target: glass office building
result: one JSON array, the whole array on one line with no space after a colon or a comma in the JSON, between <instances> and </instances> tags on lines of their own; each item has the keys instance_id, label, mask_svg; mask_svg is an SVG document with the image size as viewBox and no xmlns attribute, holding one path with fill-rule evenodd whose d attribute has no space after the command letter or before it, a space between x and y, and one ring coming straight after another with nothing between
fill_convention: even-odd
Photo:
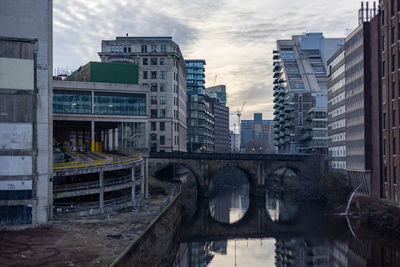
<instances>
[{"instance_id":1,"label":"glass office building","mask_svg":"<svg viewBox=\"0 0 400 267\"><path fill-rule=\"evenodd\" d=\"M187 148L189 152L202 152L200 151L211 152L214 150L213 134L211 134L209 130L213 123L213 119L210 115L210 113L205 110L210 108L209 107L205 100L205 80L204 67L206 64L205 60L185 60L188 74L187 75L187 128L188 126L187 135Z\"/></svg>"}]
</instances>

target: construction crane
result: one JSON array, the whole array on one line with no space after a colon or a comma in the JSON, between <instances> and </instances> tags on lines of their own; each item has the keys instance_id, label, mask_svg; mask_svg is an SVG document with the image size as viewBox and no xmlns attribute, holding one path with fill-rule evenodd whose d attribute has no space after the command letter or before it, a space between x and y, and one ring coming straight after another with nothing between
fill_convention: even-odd
<instances>
[{"instance_id":1,"label":"construction crane","mask_svg":"<svg viewBox=\"0 0 400 267\"><path fill-rule=\"evenodd\" d=\"M242 114L242 112L246 103L245 101L244 101L242 106L240 110L238 108L237 113L238 114L236 114L238 118L238 125L239 135L240 137L241 124L241 120L240 118Z\"/></svg>"},{"instance_id":2,"label":"construction crane","mask_svg":"<svg viewBox=\"0 0 400 267\"><path fill-rule=\"evenodd\" d=\"M217 79L218 75L219 74L215 75L213 87L214 85L215 87Z\"/></svg>"}]
</instances>

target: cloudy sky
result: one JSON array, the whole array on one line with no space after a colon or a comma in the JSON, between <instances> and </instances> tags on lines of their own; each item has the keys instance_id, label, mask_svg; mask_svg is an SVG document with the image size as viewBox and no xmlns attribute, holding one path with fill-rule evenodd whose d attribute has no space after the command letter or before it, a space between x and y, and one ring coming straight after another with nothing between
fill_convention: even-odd
<instances>
[{"instance_id":1,"label":"cloudy sky","mask_svg":"<svg viewBox=\"0 0 400 267\"><path fill-rule=\"evenodd\" d=\"M98 53L103 39L113 39L117 36L124 36L127 32L131 36L172 36L174 41L179 44L185 59L206 59L206 86L213 86L216 78L216 84L227 84L228 104L232 114L246 101L243 118L252 118L252 112L262 112L265 119L272 119L272 52L277 39L289 39L291 35L314 31L323 32L326 37L344 37L349 31L357 26L357 16L360 5L359 0L233 0L72 0L65 1L54 0L54 67L67 67L72 70L90 61L99 61ZM230 121L236 121L234 114Z\"/></svg>"}]
</instances>

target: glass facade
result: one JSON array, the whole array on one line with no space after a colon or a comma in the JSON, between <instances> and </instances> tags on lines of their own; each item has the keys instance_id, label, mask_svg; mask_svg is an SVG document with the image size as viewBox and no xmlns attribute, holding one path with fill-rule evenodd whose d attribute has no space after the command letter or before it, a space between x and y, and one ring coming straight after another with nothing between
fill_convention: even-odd
<instances>
[{"instance_id":1,"label":"glass facade","mask_svg":"<svg viewBox=\"0 0 400 267\"><path fill-rule=\"evenodd\" d=\"M54 90L53 101L53 112L56 113L79 114L91 114L92 95L90 91L66 91Z\"/></svg>"},{"instance_id":2,"label":"glass facade","mask_svg":"<svg viewBox=\"0 0 400 267\"><path fill-rule=\"evenodd\" d=\"M94 114L111 115L123 115L146 116L146 96L143 94L135 94L109 93L104 92L100 93L95 93L94 102Z\"/></svg>"},{"instance_id":3,"label":"glass facade","mask_svg":"<svg viewBox=\"0 0 400 267\"><path fill-rule=\"evenodd\" d=\"M94 99L94 114L109 115L123 115L146 116L146 94L128 94L120 93L96 92ZM53 97L53 113L76 114L91 114L92 99L92 95L90 91L65 91L55 90Z\"/></svg>"}]
</instances>

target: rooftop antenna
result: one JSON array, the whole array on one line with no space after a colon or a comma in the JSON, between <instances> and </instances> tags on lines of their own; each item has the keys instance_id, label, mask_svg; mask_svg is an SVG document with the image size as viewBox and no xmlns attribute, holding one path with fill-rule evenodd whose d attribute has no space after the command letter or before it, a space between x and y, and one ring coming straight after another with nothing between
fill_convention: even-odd
<instances>
[{"instance_id":1,"label":"rooftop antenna","mask_svg":"<svg viewBox=\"0 0 400 267\"><path fill-rule=\"evenodd\" d=\"M218 75L219 74L215 75L214 84L213 86L217 85L216 84L217 79Z\"/></svg>"}]
</instances>

